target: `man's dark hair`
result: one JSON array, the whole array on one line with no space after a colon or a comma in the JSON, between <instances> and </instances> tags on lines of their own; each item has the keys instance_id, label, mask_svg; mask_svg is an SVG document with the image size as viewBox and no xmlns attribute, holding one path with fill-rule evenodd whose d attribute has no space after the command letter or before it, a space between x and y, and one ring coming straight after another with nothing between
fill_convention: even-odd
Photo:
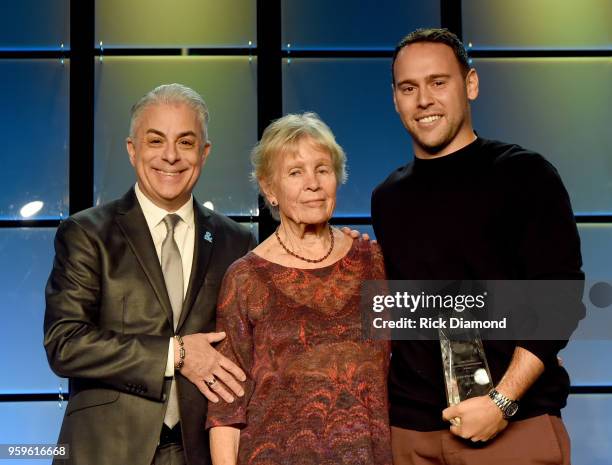
<instances>
[{"instance_id":1,"label":"man's dark hair","mask_svg":"<svg viewBox=\"0 0 612 465\"><path fill-rule=\"evenodd\" d=\"M417 29L406 36L399 42L394 51L391 67L392 79L392 84L395 84L394 75L394 66L399 52L405 47L411 44L420 42L439 43L445 44L451 48L460 65L464 75L468 73L471 68L467 52L463 44L455 34L444 28L431 28L427 29Z\"/></svg>"}]
</instances>

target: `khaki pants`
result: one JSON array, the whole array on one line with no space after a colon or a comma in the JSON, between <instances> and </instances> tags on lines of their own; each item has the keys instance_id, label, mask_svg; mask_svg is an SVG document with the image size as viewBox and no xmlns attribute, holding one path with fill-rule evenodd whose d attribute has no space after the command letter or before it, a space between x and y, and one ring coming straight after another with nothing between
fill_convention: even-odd
<instances>
[{"instance_id":1,"label":"khaki pants","mask_svg":"<svg viewBox=\"0 0 612 465\"><path fill-rule=\"evenodd\" d=\"M424 432L392 427L392 445L394 465L570 465L570 440L561 418L548 415L543 415L520 421L510 422L507 428L490 442L475 445L454 435L448 430Z\"/></svg>"}]
</instances>

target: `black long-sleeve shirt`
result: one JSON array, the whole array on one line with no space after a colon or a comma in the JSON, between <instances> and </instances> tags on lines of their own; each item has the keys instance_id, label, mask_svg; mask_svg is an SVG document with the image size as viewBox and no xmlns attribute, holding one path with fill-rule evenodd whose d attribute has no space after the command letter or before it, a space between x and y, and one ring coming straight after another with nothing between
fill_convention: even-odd
<instances>
[{"instance_id":1,"label":"black long-sleeve shirt","mask_svg":"<svg viewBox=\"0 0 612 465\"><path fill-rule=\"evenodd\" d=\"M482 279L486 280L583 279L580 243L569 197L555 168L541 156L516 145L478 138L474 142L447 156L431 159L419 159L393 172L372 194L372 220L376 236L382 248L389 279L402 280ZM429 431L448 428L440 413L447 407L439 341L395 341L389 379L392 425L422 431ZM526 348L544 362L545 371L521 400L516 420L546 413L559 416L569 394L569 376L555 358L568 341L527 341L483 341L494 384L498 383L508 367L516 346ZM583 303L576 301L576 324L584 314Z\"/></svg>"}]
</instances>

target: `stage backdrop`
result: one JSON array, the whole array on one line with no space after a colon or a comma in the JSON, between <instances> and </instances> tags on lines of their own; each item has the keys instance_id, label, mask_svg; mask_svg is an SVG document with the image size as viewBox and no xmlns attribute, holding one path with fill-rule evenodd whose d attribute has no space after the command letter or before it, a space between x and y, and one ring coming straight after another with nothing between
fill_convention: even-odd
<instances>
[{"instance_id":1,"label":"stage backdrop","mask_svg":"<svg viewBox=\"0 0 612 465\"><path fill-rule=\"evenodd\" d=\"M135 181L125 148L130 106L147 91L160 83L181 82L203 94L211 110L210 135L214 148L195 192L199 201L233 217L255 232L271 229L268 218L259 210L257 192L249 182L249 151L270 118L289 112L315 111L330 125L348 154L349 182L340 190L335 222L370 232L370 192L392 170L412 160L411 142L393 109L389 60L395 43L415 27L448 26L461 33L480 76L481 94L473 109L475 128L481 136L514 142L540 152L557 167L569 191L579 225L587 277L612 282L612 130L610 30L612 3L608 0L469 0L457 1L383 0L131 0L97 0L94 8L79 0L18 0L0 4L0 128L3 181L0 187L1 327L0 444L55 443L69 385L49 371L42 345L44 286L52 264L54 232L60 221L79 208L96 205L122 195ZM573 341L561 355L572 378L573 391L564 414L573 442L573 464L607 465L612 455L612 401L611 340ZM83 95L93 95L93 109L80 104ZM612 311L588 306L590 314ZM44 464L47 460L25 460L18 463ZM83 73L83 59L92 73Z\"/></svg>"}]
</instances>

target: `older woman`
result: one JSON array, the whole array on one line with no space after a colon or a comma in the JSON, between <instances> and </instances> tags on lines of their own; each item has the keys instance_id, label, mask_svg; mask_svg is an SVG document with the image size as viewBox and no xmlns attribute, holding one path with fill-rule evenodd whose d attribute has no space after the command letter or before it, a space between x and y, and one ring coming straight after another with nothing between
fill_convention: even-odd
<instances>
[{"instance_id":1,"label":"older woman","mask_svg":"<svg viewBox=\"0 0 612 465\"><path fill-rule=\"evenodd\" d=\"M355 240L328 225L336 203L336 189L346 178L344 153L328 127L313 112L299 115L288 115L271 124L252 153L253 173L273 214L281 220L277 231L251 252L230 267L224 279L218 305L218 330L228 334L218 350L242 367L248 376L244 396L231 403L210 403L207 425L210 431L212 457L214 465L391 464L386 384L389 356L388 342L362 340L359 307L360 284L365 280L385 278L382 257L377 246L366 241Z\"/></svg>"}]
</instances>

